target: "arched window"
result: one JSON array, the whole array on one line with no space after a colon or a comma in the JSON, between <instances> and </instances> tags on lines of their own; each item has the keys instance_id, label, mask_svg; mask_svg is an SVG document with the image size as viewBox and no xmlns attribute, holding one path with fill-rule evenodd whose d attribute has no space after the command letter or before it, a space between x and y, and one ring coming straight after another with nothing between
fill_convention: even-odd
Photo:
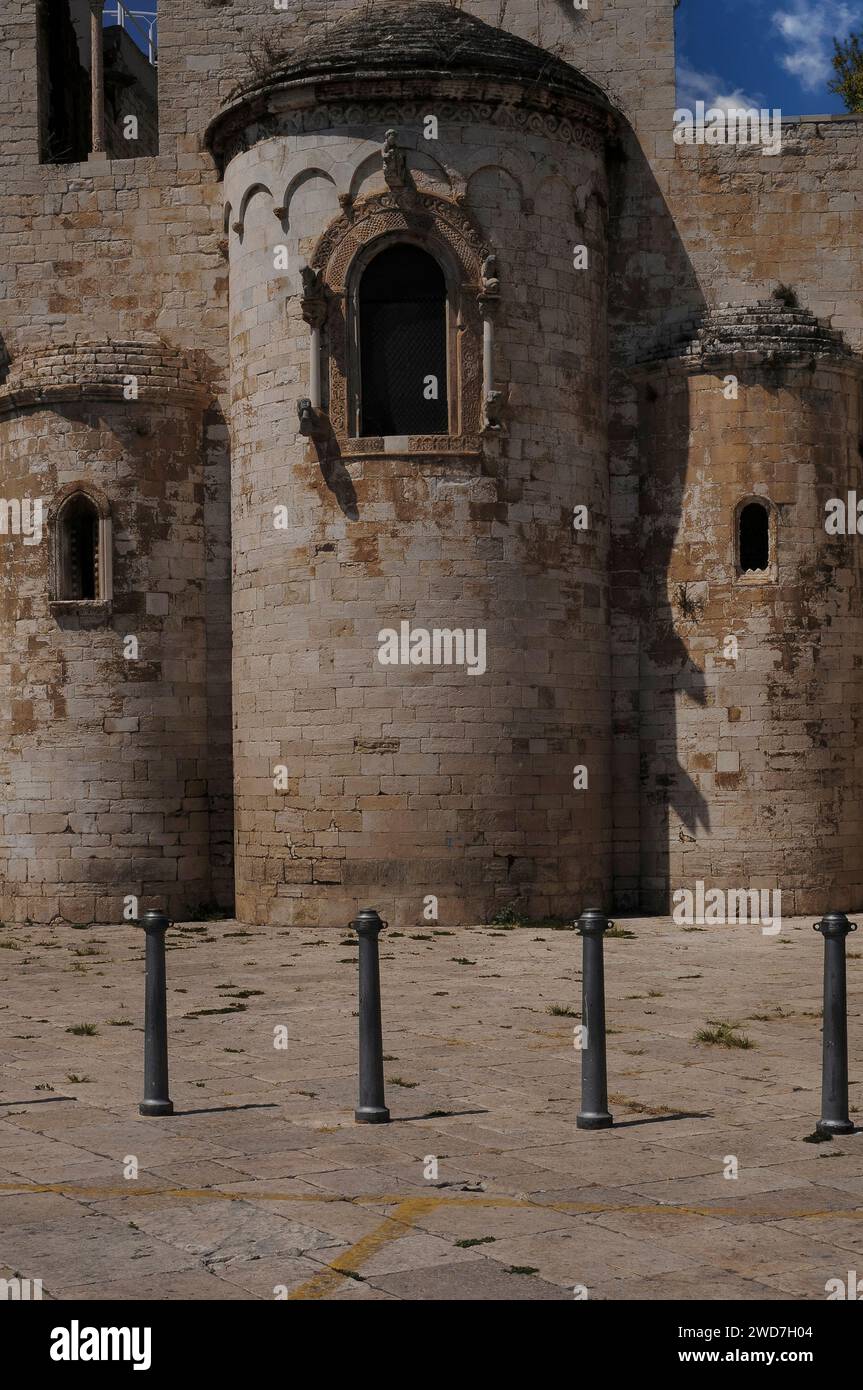
<instances>
[{"instance_id":1,"label":"arched window","mask_svg":"<svg viewBox=\"0 0 863 1390\"><path fill-rule=\"evenodd\" d=\"M71 485L55 506L54 521L53 572L51 602L63 604L106 601L112 598L112 551L110 509L107 501L98 490L93 489L93 496L80 485Z\"/></svg>"},{"instance_id":2,"label":"arched window","mask_svg":"<svg viewBox=\"0 0 863 1390\"><path fill-rule=\"evenodd\" d=\"M770 515L767 507L762 502L750 501L741 508L738 519L738 545L739 567L742 574L767 571L770 567Z\"/></svg>"},{"instance_id":3,"label":"arched window","mask_svg":"<svg viewBox=\"0 0 863 1390\"><path fill-rule=\"evenodd\" d=\"M359 332L361 385L359 433L363 437L447 434L449 427L447 367L447 297L445 277L435 258L416 246L401 243L378 254L365 269L359 286Z\"/></svg>"},{"instance_id":4,"label":"arched window","mask_svg":"<svg viewBox=\"0 0 863 1390\"><path fill-rule=\"evenodd\" d=\"M61 535L60 598L66 600L96 600L99 589L99 515L95 504L84 494L77 494L66 503L60 515Z\"/></svg>"}]
</instances>

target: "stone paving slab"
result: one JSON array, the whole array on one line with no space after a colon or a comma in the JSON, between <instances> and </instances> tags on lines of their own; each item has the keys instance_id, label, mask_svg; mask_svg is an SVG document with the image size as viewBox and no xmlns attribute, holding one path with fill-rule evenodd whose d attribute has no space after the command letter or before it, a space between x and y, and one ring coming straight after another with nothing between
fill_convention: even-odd
<instances>
[{"instance_id":1,"label":"stone paving slab","mask_svg":"<svg viewBox=\"0 0 863 1390\"><path fill-rule=\"evenodd\" d=\"M607 940L608 1068L615 1129L589 1135L576 1129L581 1062L572 1040L580 1009L580 941L575 933L543 926L470 928L456 933L386 934L382 956L385 1069L391 1125L356 1127L356 949L344 931L303 929L237 936L237 923L180 924L169 933L168 982L171 1083L176 1114L158 1119L141 1117L143 962L136 928L0 928L0 1041L0 1213L2 1277L42 1278L46 1297L90 1299L560 1300L584 1285L595 1299L823 1300L825 1281L863 1266L863 1133L824 1144L807 1143L819 1111L821 948L808 920L785 922L779 939L745 927L710 927L688 934L664 919L617 920L631 936ZM852 1115L863 1104L860 952L848 959ZM719 1021L730 1023L750 1047L727 1048L696 1041L695 1034ZM274 1049L274 1028L288 1025L289 1049ZM730 1155L739 1165L737 1178L723 1176Z\"/></svg>"}]
</instances>

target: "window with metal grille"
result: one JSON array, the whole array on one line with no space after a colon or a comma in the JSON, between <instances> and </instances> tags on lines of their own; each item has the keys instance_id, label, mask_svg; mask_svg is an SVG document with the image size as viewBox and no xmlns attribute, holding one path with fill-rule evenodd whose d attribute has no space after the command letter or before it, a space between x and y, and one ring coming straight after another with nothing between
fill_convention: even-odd
<instances>
[{"instance_id":1,"label":"window with metal grille","mask_svg":"<svg viewBox=\"0 0 863 1390\"><path fill-rule=\"evenodd\" d=\"M94 600L100 597L99 550L99 512L91 499L85 495L79 494L72 497L63 508L60 517L60 598L66 600Z\"/></svg>"},{"instance_id":2,"label":"window with metal grille","mask_svg":"<svg viewBox=\"0 0 863 1390\"><path fill-rule=\"evenodd\" d=\"M768 570L770 562L770 521L768 509L760 502L751 502L742 508L739 517L739 556L740 568L743 573Z\"/></svg>"},{"instance_id":3,"label":"window with metal grille","mask_svg":"<svg viewBox=\"0 0 863 1390\"><path fill-rule=\"evenodd\" d=\"M417 434L447 434L449 427L447 383L447 302L445 277L435 258L414 245L398 245L380 253L364 271L359 288L359 324L361 377L360 434L365 437Z\"/></svg>"}]
</instances>

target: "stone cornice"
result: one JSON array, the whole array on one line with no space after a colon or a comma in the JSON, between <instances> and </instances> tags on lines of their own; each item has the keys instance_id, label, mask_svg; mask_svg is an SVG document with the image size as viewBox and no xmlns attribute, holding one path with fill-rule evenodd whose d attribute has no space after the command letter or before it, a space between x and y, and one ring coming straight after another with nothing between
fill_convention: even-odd
<instances>
[{"instance_id":1,"label":"stone cornice","mask_svg":"<svg viewBox=\"0 0 863 1390\"><path fill-rule=\"evenodd\" d=\"M86 399L118 400L131 404L141 401L203 404L211 394L189 357L156 338L149 340L99 340L50 345L27 353L13 360L8 376L0 389L0 416L45 404ZM135 394L129 395L129 377L135 377Z\"/></svg>"},{"instance_id":2,"label":"stone cornice","mask_svg":"<svg viewBox=\"0 0 863 1390\"><path fill-rule=\"evenodd\" d=\"M601 153L618 131L614 113L581 98L477 74L473 77L424 74L342 79L323 83L296 82L244 96L218 114L209 125L204 139L223 171L233 157L267 139L348 125L408 124L413 118L420 129L430 101L434 101L434 113L442 124L455 123L493 126L587 147Z\"/></svg>"}]
</instances>

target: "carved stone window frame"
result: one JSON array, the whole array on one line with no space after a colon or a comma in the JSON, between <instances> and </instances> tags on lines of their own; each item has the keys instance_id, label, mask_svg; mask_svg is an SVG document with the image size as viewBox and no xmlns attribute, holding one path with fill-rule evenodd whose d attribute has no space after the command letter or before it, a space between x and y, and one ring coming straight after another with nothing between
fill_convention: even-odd
<instances>
[{"instance_id":1,"label":"carved stone window frame","mask_svg":"<svg viewBox=\"0 0 863 1390\"><path fill-rule=\"evenodd\" d=\"M110 614L113 596L113 544L111 510L109 500L102 490L89 482L77 481L67 485L59 491L49 507L48 518L50 541L49 603L51 611L56 614L73 613ZM83 495L95 508L98 518L98 595L93 599L80 599L65 597L63 538L63 515L68 506Z\"/></svg>"},{"instance_id":2,"label":"carved stone window frame","mask_svg":"<svg viewBox=\"0 0 863 1390\"><path fill-rule=\"evenodd\" d=\"M482 288L481 269L490 249L477 225L461 205L435 195L417 193L407 200L390 192L373 194L347 207L319 239L309 264L321 274L326 298L326 312L322 334L325 392L322 404L343 458L396 453L456 454L481 453L483 355L483 323L478 298ZM379 252L398 244L413 244L434 258L444 274L447 292L447 338L449 431L447 435L363 438L356 434L360 417L359 287L363 272Z\"/></svg>"}]
</instances>

